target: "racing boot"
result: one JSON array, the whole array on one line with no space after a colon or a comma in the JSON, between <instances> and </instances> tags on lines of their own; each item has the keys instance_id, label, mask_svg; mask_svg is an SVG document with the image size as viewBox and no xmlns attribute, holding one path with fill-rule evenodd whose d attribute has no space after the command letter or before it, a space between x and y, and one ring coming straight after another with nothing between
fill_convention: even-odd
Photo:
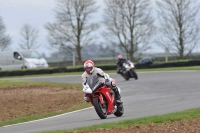
<instances>
[{"instance_id":1,"label":"racing boot","mask_svg":"<svg viewBox=\"0 0 200 133\"><path fill-rule=\"evenodd\" d=\"M121 97L119 93L119 91L114 91L115 95L115 100L117 101L121 101Z\"/></svg>"},{"instance_id":2,"label":"racing boot","mask_svg":"<svg viewBox=\"0 0 200 133\"><path fill-rule=\"evenodd\" d=\"M117 86L113 86L112 89L114 91L115 95L115 99L116 103L122 103L120 94L118 89Z\"/></svg>"}]
</instances>

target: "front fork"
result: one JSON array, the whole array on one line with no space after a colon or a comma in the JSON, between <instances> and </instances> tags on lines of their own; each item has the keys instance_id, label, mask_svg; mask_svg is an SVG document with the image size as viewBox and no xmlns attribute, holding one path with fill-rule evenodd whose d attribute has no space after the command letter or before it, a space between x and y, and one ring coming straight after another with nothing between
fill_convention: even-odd
<instances>
[{"instance_id":1,"label":"front fork","mask_svg":"<svg viewBox=\"0 0 200 133\"><path fill-rule=\"evenodd\" d=\"M95 94L91 95L92 94L86 94L87 99L88 98L92 105L93 105L93 97L98 97L100 101L101 104L105 104L105 102L101 93L100 95Z\"/></svg>"}]
</instances>

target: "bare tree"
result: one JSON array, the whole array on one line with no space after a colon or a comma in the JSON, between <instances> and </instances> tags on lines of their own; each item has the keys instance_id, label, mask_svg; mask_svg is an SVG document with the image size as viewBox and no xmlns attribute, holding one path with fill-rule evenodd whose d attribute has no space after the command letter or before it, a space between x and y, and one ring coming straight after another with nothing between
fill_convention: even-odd
<instances>
[{"instance_id":1,"label":"bare tree","mask_svg":"<svg viewBox=\"0 0 200 133\"><path fill-rule=\"evenodd\" d=\"M106 26L107 31L104 33L104 37L108 37L108 39L111 43L119 46L122 47L132 61L134 60L134 55L136 52L139 53L143 52L148 49L149 49L149 45L148 44L151 38L153 30L153 19L151 16L150 1L148 0L104 0L106 5L105 13L104 18L104 23Z\"/></svg>"},{"instance_id":2,"label":"bare tree","mask_svg":"<svg viewBox=\"0 0 200 133\"><path fill-rule=\"evenodd\" d=\"M6 48L11 44L11 40L10 36L5 34L6 30L6 26L5 28L2 17L0 15L0 50L2 51Z\"/></svg>"},{"instance_id":3,"label":"bare tree","mask_svg":"<svg viewBox=\"0 0 200 133\"><path fill-rule=\"evenodd\" d=\"M19 44L22 49L27 50L32 49L36 49L40 47L40 44L37 43L38 36L39 30L35 28L34 29L31 25L27 24L24 24L21 29L20 33L23 39L24 40L21 40L20 44Z\"/></svg>"},{"instance_id":4,"label":"bare tree","mask_svg":"<svg viewBox=\"0 0 200 133\"><path fill-rule=\"evenodd\" d=\"M160 0L158 1L157 1L159 20L160 24L159 31L159 35L156 40L156 41L162 48L170 50L168 51L181 59L185 57L189 56L199 43L200 39L200 27L199 22L197 24L197 19L199 20L198 15L199 17L199 8L200 10L199 2L195 0Z\"/></svg>"},{"instance_id":5,"label":"bare tree","mask_svg":"<svg viewBox=\"0 0 200 133\"><path fill-rule=\"evenodd\" d=\"M66 49L71 55L74 51L75 52L78 59L78 62L81 63L82 61L81 51L84 46L89 45L92 43L93 39L92 32L96 30L98 28L98 24L94 22L95 21L91 19L92 15L92 14L96 12L98 8L97 8L95 0L57 0L57 7L55 8L56 22L54 23L49 23L45 26L49 33L49 41L51 45L51 47L58 48Z\"/></svg>"}]
</instances>

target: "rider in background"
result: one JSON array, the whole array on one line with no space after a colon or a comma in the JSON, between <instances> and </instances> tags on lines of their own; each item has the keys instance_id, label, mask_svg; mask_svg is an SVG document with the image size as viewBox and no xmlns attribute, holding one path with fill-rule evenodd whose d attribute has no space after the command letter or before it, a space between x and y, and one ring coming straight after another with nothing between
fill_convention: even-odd
<instances>
[{"instance_id":1,"label":"rider in background","mask_svg":"<svg viewBox=\"0 0 200 133\"><path fill-rule=\"evenodd\" d=\"M95 64L92 62L94 61L88 60L86 62L85 60L84 67L85 71L82 75L82 84L83 86L87 84L87 78L91 78L92 76L93 80L96 76L100 78L104 78L105 80L105 85L109 86L114 92L115 94L115 98L116 102L121 102L121 97L119 93L119 90L115 83L115 80L111 78L110 77L108 74L104 73L102 69L95 67ZM85 101L88 102L89 102L89 101L85 95L84 97Z\"/></svg>"},{"instance_id":2,"label":"rider in background","mask_svg":"<svg viewBox=\"0 0 200 133\"><path fill-rule=\"evenodd\" d=\"M119 74L123 72L125 72L125 68L123 67L123 63L126 63L127 61L121 54L119 56L118 54L118 59L116 65L117 63L117 73Z\"/></svg>"}]
</instances>

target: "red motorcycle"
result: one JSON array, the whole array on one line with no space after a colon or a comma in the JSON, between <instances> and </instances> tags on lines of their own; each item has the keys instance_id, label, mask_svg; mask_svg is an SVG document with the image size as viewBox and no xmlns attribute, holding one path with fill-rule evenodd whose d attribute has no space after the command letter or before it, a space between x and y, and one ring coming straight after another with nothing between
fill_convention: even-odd
<instances>
[{"instance_id":1,"label":"red motorcycle","mask_svg":"<svg viewBox=\"0 0 200 133\"><path fill-rule=\"evenodd\" d=\"M101 80L101 79L97 77L95 81L93 76L93 80L87 79L87 84L83 86L83 91L86 95L86 96L91 103L94 107L98 115L101 119L106 119L107 117L107 115L113 114L118 117L122 116L124 112L123 103L121 102L119 103L115 102L114 95L114 93L111 88L107 87L104 83L104 79Z\"/></svg>"}]
</instances>

